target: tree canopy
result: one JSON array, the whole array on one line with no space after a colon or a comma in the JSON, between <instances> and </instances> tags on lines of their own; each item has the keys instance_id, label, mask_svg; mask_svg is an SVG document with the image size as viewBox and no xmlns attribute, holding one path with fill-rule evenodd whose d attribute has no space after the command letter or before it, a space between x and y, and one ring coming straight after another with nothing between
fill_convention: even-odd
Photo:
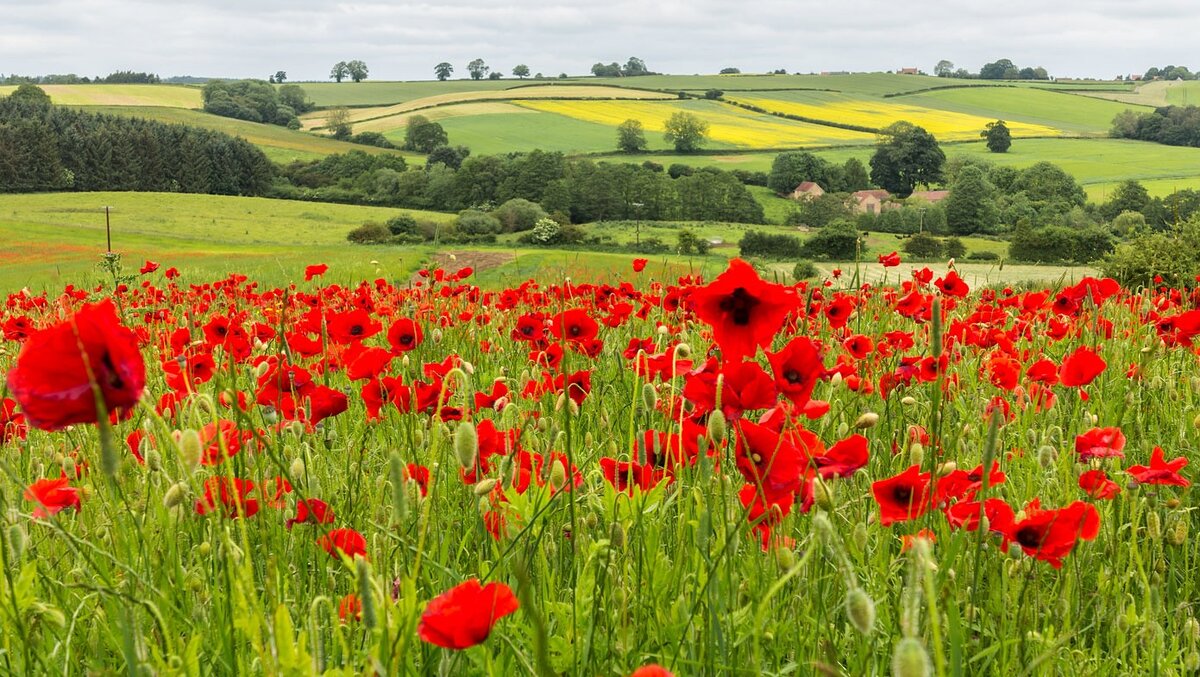
<instances>
[{"instance_id":1,"label":"tree canopy","mask_svg":"<svg viewBox=\"0 0 1200 677\"><path fill-rule=\"evenodd\" d=\"M882 130L875 151L870 160L871 171L870 176L872 182L901 197L908 197L918 185L931 185L941 180L946 158L935 137L923 128L908 122L899 121Z\"/></svg>"}]
</instances>

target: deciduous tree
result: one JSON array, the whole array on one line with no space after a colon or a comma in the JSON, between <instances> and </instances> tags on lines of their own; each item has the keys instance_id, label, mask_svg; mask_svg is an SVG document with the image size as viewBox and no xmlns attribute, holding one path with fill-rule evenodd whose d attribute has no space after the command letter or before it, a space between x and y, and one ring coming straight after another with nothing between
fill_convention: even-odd
<instances>
[{"instance_id":1,"label":"deciduous tree","mask_svg":"<svg viewBox=\"0 0 1200 677\"><path fill-rule=\"evenodd\" d=\"M673 144L677 152L685 153L697 151L706 143L709 127L707 123L693 114L680 111L673 114L665 123L664 140Z\"/></svg>"},{"instance_id":2,"label":"deciduous tree","mask_svg":"<svg viewBox=\"0 0 1200 677\"><path fill-rule=\"evenodd\" d=\"M647 146L643 125L639 120L633 119L628 119L620 124L617 129L618 133L617 145L620 150L627 153L637 153L645 150Z\"/></svg>"},{"instance_id":3,"label":"deciduous tree","mask_svg":"<svg viewBox=\"0 0 1200 677\"><path fill-rule=\"evenodd\" d=\"M923 128L905 121L899 121L882 130L870 163L871 169L870 177L873 183L901 197L906 197L911 194L917 185L928 185L941 180L945 157L935 137Z\"/></svg>"},{"instance_id":4,"label":"deciduous tree","mask_svg":"<svg viewBox=\"0 0 1200 677\"><path fill-rule=\"evenodd\" d=\"M339 83L341 83L344 79L350 75L348 64L344 61L340 61L332 67L329 77Z\"/></svg>"},{"instance_id":5,"label":"deciduous tree","mask_svg":"<svg viewBox=\"0 0 1200 677\"><path fill-rule=\"evenodd\" d=\"M369 70L367 64L360 60L353 60L347 63L348 74L355 83L360 82L368 77Z\"/></svg>"},{"instance_id":6,"label":"deciduous tree","mask_svg":"<svg viewBox=\"0 0 1200 677\"><path fill-rule=\"evenodd\" d=\"M997 153L1004 153L1012 146L1012 140L1010 131L1003 120L997 120L986 125L985 130L980 133L980 136L986 140L986 144L990 152Z\"/></svg>"},{"instance_id":7,"label":"deciduous tree","mask_svg":"<svg viewBox=\"0 0 1200 677\"><path fill-rule=\"evenodd\" d=\"M467 65L468 72L473 80L482 80L490 70L482 58L476 58Z\"/></svg>"},{"instance_id":8,"label":"deciduous tree","mask_svg":"<svg viewBox=\"0 0 1200 677\"><path fill-rule=\"evenodd\" d=\"M512 74L517 77L523 79L530 75L530 70L528 66L524 64L519 64L512 69Z\"/></svg>"},{"instance_id":9,"label":"deciduous tree","mask_svg":"<svg viewBox=\"0 0 1200 677\"><path fill-rule=\"evenodd\" d=\"M439 81L445 81L452 75L454 68L449 62L441 62L434 67L434 71L436 76Z\"/></svg>"}]
</instances>

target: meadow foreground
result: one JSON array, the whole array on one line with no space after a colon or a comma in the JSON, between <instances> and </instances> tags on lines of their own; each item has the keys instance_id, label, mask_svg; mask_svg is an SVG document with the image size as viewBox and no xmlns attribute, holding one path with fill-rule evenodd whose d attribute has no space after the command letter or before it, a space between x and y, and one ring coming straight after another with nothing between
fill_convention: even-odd
<instances>
[{"instance_id":1,"label":"meadow foreground","mask_svg":"<svg viewBox=\"0 0 1200 677\"><path fill-rule=\"evenodd\" d=\"M1130 289L1092 276L1070 286L972 288L953 270L898 276L899 257L879 257L883 276L858 287L842 276L787 286L768 282L740 259L711 279L674 276L640 258L619 285L542 278L500 288L475 287L471 269L424 270L414 279L324 284L338 271L316 264L277 289L236 274L210 282L152 262L95 287L8 294L1 315L0 370L7 374L0 404L0 503L5 519L0 546L0 670L7 674L483 674L506 675L887 674L1191 674L1200 668L1200 548L1192 537L1200 504L1191 486L1198 438L1200 298L1185 288Z\"/></svg>"}]
</instances>

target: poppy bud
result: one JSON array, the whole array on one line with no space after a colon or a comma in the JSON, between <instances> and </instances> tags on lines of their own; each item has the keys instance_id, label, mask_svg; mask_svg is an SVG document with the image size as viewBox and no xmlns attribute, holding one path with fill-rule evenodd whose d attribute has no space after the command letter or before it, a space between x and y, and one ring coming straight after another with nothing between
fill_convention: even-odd
<instances>
[{"instance_id":1,"label":"poppy bud","mask_svg":"<svg viewBox=\"0 0 1200 677\"><path fill-rule=\"evenodd\" d=\"M1148 537L1153 540L1159 540L1162 536L1162 526L1160 516L1155 512L1149 512L1146 517L1146 532Z\"/></svg>"},{"instance_id":2,"label":"poppy bud","mask_svg":"<svg viewBox=\"0 0 1200 677\"><path fill-rule=\"evenodd\" d=\"M370 572L370 565L367 559L363 557L356 557L355 561L358 578L359 597L362 607L361 617L365 626L370 629L376 625L376 611L374 599L374 587L372 583Z\"/></svg>"},{"instance_id":3,"label":"poppy bud","mask_svg":"<svg viewBox=\"0 0 1200 677\"><path fill-rule=\"evenodd\" d=\"M909 396L905 396L901 401L902 405L909 407L916 405L917 401L915 397Z\"/></svg>"},{"instance_id":4,"label":"poppy bud","mask_svg":"<svg viewBox=\"0 0 1200 677\"><path fill-rule=\"evenodd\" d=\"M302 457L297 457L290 463L289 472L294 481L304 477L306 473L306 465Z\"/></svg>"},{"instance_id":5,"label":"poppy bud","mask_svg":"<svg viewBox=\"0 0 1200 677\"><path fill-rule=\"evenodd\" d=\"M401 363L402 367L406 368L410 366L411 362L410 356L406 354L401 357Z\"/></svg>"},{"instance_id":6,"label":"poppy bud","mask_svg":"<svg viewBox=\"0 0 1200 677\"><path fill-rule=\"evenodd\" d=\"M474 495L481 497L485 496L491 492L497 485L499 481L494 478L487 478L475 484L474 491Z\"/></svg>"},{"instance_id":7,"label":"poppy bud","mask_svg":"<svg viewBox=\"0 0 1200 677\"><path fill-rule=\"evenodd\" d=\"M463 468L469 469L474 468L478 453L478 439L474 424L464 421L454 433L454 449L457 457Z\"/></svg>"},{"instance_id":8,"label":"poppy bud","mask_svg":"<svg viewBox=\"0 0 1200 677\"><path fill-rule=\"evenodd\" d=\"M153 472L161 471L162 467L162 460L161 455L157 449L149 449L144 452L145 463L148 469Z\"/></svg>"},{"instance_id":9,"label":"poppy bud","mask_svg":"<svg viewBox=\"0 0 1200 677\"><path fill-rule=\"evenodd\" d=\"M1044 445L1038 449L1037 456L1037 461L1042 468L1047 470L1052 468L1057 462L1057 452L1055 448L1048 445Z\"/></svg>"},{"instance_id":10,"label":"poppy bud","mask_svg":"<svg viewBox=\"0 0 1200 677\"><path fill-rule=\"evenodd\" d=\"M812 488L813 492L814 504L824 510L829 511L833 510L833 485L824 481L819 477L814 479Z\"/></svg>"},{"instance_id":11,"label":"poppy bud","mask_svg":"<svg viewBox=\"0 0 1200 677\"><path fill-rule=\"evenodd\" d=\"M892 660L892 671L893 677L925 677L930 674L932 667L929 657L922 643L914 637L906 637L897 643Z\"/></svg>"},{"instance_id":12,"label":"poppy bud","mask_svg":"<svg viewBox=\"0 0 1200 677\"><path fill-rule=\"evenodd\" d=\"M711 413L708 418L707 431L708 435L714 442L719 444L725 441L727 433L727 423L722 412L718 410Z\"/></svg>"},{"instance_id":13,"label":"poppy bud","mask_svg":"<svg viewBox=\"0 0 1200 677\"><path fill-rule=\"evenodd\" d=\"M614 548L619 549L623 549L626 543L626 534L624 529L619 522L613 522L610 527L609 536L611 542Z\"/></svg>"},{"instance_id":14,"label":"poppy bud","mask_svg":"<svg viewBox=\"0 0 1200 677\"><path fill-rule=\"evenodd\" d=\"M165 493L163 499L164 507L170 509L179 505L185 501L188 493L188 486L182 481L171 486Z\"/></svg>"},{"instance_id":15,"label":"poppy bud","mask_svg":"<svg viewBox=\"0 0 1200 677\"><path fill-rule=\"evenodd\" d=\"M689 344L681 343L674 348L674 355L677 360L686 359L691 356L692 352Z\"/></svg>"},{"instance_id":16,"label":"poppy bud","mask_svg":"<svg viewBox=\"0 0 1200 677\"><path fill-rule=\"evenodd\" d=\"M545 433L549 430L551 423L550 419L542 417L544 418L539 418L536 425L540 433Z\"/></svg>"},{"instance_id":17,"label":"poppy bud","mask_svg":"<svg viewBox=\"0 0 1200 677\"><path fill-rule=\"evenodd\" d=\"M443 337L443 333L440 328L435 328L430 334L431 341L435 343L440 343Z\"/></svg>"},{"instance_id":18,"label":"poppy bud","mask_svg":"<svg viewBox=\"0 0 1200 677\"><path fill-rule=\"evenodd\" d=\"M254 370L254 375L256 379L260 379L268 372L270 368L270 364L264 361L259 363Z\"/></svg>"},{"instance_id":19,"label":"poppy bud","mask_svg":"<svg viewBox=\"0 0 1200 677\"><path fill-rule=\"evenodd\" d=\"M842 383L844 379L840 371L835 373L830 379L831 385L836 387Z\"/></svg>"},{"instance_id":20,"label":"poppy bud","mask_svg":"<svg viewBox=\"0 0 1200 677\"><path fill-rule=\"evenodd\" d=\"M869 429L875 426L879 421L879 414L872 412L866 412L859 416L853 425L857 429Z\"/></svg>"},{"instance_id":21,"label":"poppy bud","mask_svg":"<svg viewBox=\"0 0 1200 677\"><path fill-rule=\"evenodd\" d=\"M943 477L952 474L957 468L957 463L954 461L948 461L938 464L935 474L939 477Z\"/></svg>"},{"instance_id":22,"label":"poppy bud","mask_svg":"<svg viewBox=\"0 0 1200 677\"><path fill-rule=\"evenodd\" d=\"M305 430L304 425L301 421L296 420L288 423L287 426L287 431L291 434L298 437L302 436Z\"/></svg>"},{"instance_id":23,"label":"poppy bud","mask_svg":"<svg viewBox=\"0 0 1200 677\"><path fill-rule=\"evenodd\" d=\"M63 475L71 479L76 479L76 463L74 459L68 456L63 456L59 462L61 466Z\"/></svg>"},{"instance_id":24,"label":"poppy bud","mask_svg":"<svg viewBox=\"0 0 1200 677\"><path fill-rule=\"evenodd\" d=\"M914 442L909 448L909 463L912 465L916 465L920 466L923 465L924 457L924 446L918 442Z\"/></svg>"},{"instance_id":25,"label":"poppy bud","mask_svg":"<svg viewBox=\"0 0 1200 677\"><path fill-rule=\"evenodd\" d=\"M871 633L875 620L875 606L873 600L863 589L855 587L849 590L846 597L846 610L848 618L854 626L861 634L866 635Z\"/></svg>"},{"instance_id":26,"label":"poppy bud","mask_svg":"<svg viewBox=\"0 0 1200 677\"><path fill-rule=\"evenodd\" d=\"M795 553L789 548L781 546L773 548L777 564L782 570L786 571L792 569L796 564L796 560Z\"/></svg>"},{"instance_id":27,"label":"poppy bud","mask_svg":"<svg viewBox=\"0 0 1200 677\"><path fill-rule=\"evenodd\" d=\"M201 557L207 557L211 554L212 546L208 541L203 541L198 547L198 552Z\"/></svg>"},{"instance_id":28,"label":"poppy bud","mask_svg":"<svg viewBox=\"0 0 1200 677\"><path fill-rule=\"evenodd\" d=\"M1200 670L1200 652L1193 650L1185 657L1184 664L1185 671L1190 672L1195 672Z\"/></svg>"},{"instance_id":29,"label":"poppy bud","mask_svg":"<svg viewBox=\"0 0 1200 677\"><path fill-rule=\"evenodd\" d=\"M185 464L193 469L200 463L202 451L202 443L198 432L193 429L188 429L182 432L179 442L180 455Z\"/></svg>"},{"instance_id":30,"label":"poppy bud","mask_svg":"<svg viewBox=\"0 0 1200 677\"><path fill-rule=\"evenodd\" d=\"M550 483L553 491L557 491L566 484L567 476L567 471L561 459L555 458L551 468L550 477Z\"/></svg>"},{"instance_id":31,"label":"poppy bud","mask_svg":"<svg viewBox=\"0 0 1200 677\"><path fill-rule=\"evenodd\" d=\"M12 524L8 530L8 542L13 554L13 559L19 561L22 557L27 544L27 534L21 525L17 524Z\"/></svg>"},{"instance_id":32,"label":"poppy bud","mask_svg":"<svg viewBox=\"0 0 1200 677\"><path fill-rule=\"evenodd\" d=\"M658 395L652 383L644 383L642 390L642 394L643 406L646 411L652 411L655 409L658 399Z\"/></svg>"},{"instance_id":33,"label":"poppy bud","mask_svg":"<svg viewBox=\"0 0 1200 677\"><path fill-rule=\"evenodd\" d=\"M1173 514L1174 520L1169 524L1167 534L1167 539L1170 544L1176 546L1182 546L1187 542L1189 529L1189 521L1181 515L1177 514Z\"/></svg>"},{"instance_id":34,"label":"poppy bud","mask_svg":"<svg viewBox=\"0 0 1200 677\"><path fill-rule=\"evenodd\" d=\"M869 533L865 523L860 522L856 525L852 535L852 541L859 553L864 552L869 543Z\"/></svg>"},{"instance_id":35,"label":"poppy bud","mask_svg":"<svg viewBox=\"0 0 1200 677\"><path fill-rule=\"evenodd\" d=\"M389 480L391 484L394 516L398 522L402 522L407 515L407 495L405 489L404 466L402 459L396 451L392 451L389 457Z\"/></svg>"},{"instance_id":36,"label":"poppy bud","mask_svg":"<svg viewBox=\"0 0 1200 677\"><path fill-rule=\"evenodd\" d=\"M1190 617L1184 624L1184 635L1194 642L1200 641L1200 621L1193 617Z\"/></svg>"},{"instance_id":37,"label":"poppy bud","mask_svg":"<svg viewBox=\"0 0 1200 677\"><path fill-rule=\"evenodd\" d=\"M815 532L823 542L828 543L832 542L834 537L834 529L826 514L822 511L815 514L812 520L813 527Z\"/></svg>"}]
</instances>

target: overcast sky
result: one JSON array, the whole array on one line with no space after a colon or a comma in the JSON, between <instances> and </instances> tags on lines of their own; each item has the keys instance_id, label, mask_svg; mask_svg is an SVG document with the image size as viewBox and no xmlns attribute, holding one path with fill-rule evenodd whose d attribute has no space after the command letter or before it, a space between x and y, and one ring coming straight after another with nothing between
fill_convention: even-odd
<instances>
[{"instance_id":1,"label":"overcast sky","mask_svg":"<svg viewBox=\"0 0 1200 677\"><path fill-rule=\"evenodd\" d=\"M652 70L670 73L711 73L730 65L749 73L784 68L793 73L832 70L877 71L913 66L929 71L943 57L974 72L985 62L1008 57L1020 66L1045 66L1052 75L1109 77L1169 64L1200 68L1200 0L907 0L790 0L612 0L608 2L557 0L398 2L305 0L0 0L0 73L97 75L125 69L170 75L264 77L282 68L292 80L326 80L331 65L339 60L362 59L369 65L371 79L430 79L434 64L448 60L463 77L466 63L477 56L507 75L515 64L526 63L532 72L585 74L593 63L642 58Z\"/></svg>"}]
</instances>

